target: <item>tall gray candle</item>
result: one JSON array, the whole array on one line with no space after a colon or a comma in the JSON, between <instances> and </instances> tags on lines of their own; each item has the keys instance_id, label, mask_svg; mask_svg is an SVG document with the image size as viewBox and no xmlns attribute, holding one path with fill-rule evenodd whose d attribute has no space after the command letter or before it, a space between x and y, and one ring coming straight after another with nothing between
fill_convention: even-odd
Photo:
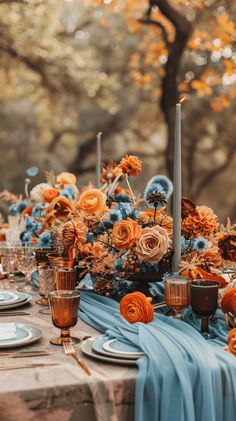
<instances>
[{"instance_id":1,"label":"tall gray candle","mask_svg":"<svg viewBox=\"0 0 236 421\"><path fill-rule=\"evenodd\" d=\"M100 131L97 135L96 142L96 187L99 188L100 186L101 168L101 138L102 134Z\"/></svg>"},{"instance_id":2,"label":"tall gray candle","mask_svg":"<svg viewBox=\"0 0 236 421\"><path fill-rule=\"evenodd\" d=\"M176 104L176 114L175 131L174 154L174 179L173 183L174 187L173 194L173 249L174 253L172 261L172 273L179 271L179 267L181 259L181 206L182 188L181 165L181 103L184 99Z\"/></svg>"}]
</instances>

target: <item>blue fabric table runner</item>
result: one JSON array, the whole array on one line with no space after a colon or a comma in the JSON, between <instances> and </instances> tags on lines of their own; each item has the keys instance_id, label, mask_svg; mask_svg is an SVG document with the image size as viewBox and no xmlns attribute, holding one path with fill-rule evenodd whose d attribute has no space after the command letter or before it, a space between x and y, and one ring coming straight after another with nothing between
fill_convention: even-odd
<instances>
[{"instance_id":1,"label":"blue fabric table runner","mask_svg":"<svg viewBox=\"0 0 236 421\"><path fill-rule=\"evenodd\" d=\"M160 312L156 313L153 321L148 324L138 323L131 325L119 314L119 304L114 300L88 292L81 292L80 313L79 315L81 319L101 332L105 332L112 338L116 338L137 346L146 354L137 361L138 371L135 392L135 421L236 421L236 358L222 349L226 342L227 334L224 317L220 310L217 310L217 322L210 327L217 335L216 339L209 341L204 340L199 332L200 323L189 309L185 312L184 321L169 318ZM159 285L159 293L161 293L161 286Z\"/></svg>"}]
</instances>

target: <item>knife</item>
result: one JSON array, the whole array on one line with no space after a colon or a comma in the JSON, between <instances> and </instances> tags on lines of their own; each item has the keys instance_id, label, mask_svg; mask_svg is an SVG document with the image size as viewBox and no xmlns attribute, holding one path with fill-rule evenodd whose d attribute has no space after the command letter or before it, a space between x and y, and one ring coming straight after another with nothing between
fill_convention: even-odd
<instances>
[{"instance_id":1,"label":"knife","mask_svg":"<svg viewBox=\"0 0 236 421\"><path fill-rule=\"evenodd\" d=\"M20 358L24 357L24 358L28 357L39 356L47 356L51 355L51 353L44 351L37 351L32 352L28 351L23 351L25 352L18 352L12 353L8 352L4 353L0 353L0 359L1 357L12 358Z\"/></svg>"},{"instance_id":2,"label":"knife","mask_svg":"<svg viewBox=\"0 0 236 421\"><path fill-rule=\"evenodd\" d=\"M9 370L21 369L28 368L35 368L39 367L42 368L54 366L58 366L60 364L54 363L44 364L36 363L32 363L34 364L30 364L12 365L8 365L0 366L0 371Z\"/></svg>"}]
</instances>

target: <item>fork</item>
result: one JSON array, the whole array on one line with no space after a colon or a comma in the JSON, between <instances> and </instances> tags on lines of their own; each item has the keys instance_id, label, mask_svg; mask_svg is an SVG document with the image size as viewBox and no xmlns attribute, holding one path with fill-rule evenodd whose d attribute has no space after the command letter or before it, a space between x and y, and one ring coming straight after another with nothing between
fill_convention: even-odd
<instances>
[{"instance_id":1,"label":"fork","mask_svg":"<svg viewBox=\"0 0 236 421\"><path fill-rule=\"evenodd\" d=\"M73 357L76 361L81 367L88 375L91 375L91 372L87 365L84 362L76 353L74 348L72 344L67 342L64 342L63 345L65 354L68 356L69 356Z\"/></svg>"}]
</instances>

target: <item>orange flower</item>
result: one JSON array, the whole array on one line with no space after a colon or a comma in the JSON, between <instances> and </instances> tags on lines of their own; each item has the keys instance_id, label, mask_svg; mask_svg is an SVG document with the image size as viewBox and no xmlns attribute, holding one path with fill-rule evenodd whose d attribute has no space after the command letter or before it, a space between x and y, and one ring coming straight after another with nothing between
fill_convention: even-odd
<instances>
[{"instance_id":1,"label":"orange flower","mask_svg":"<svg viewBox=\"0 0 236 421\"><path fill-rule=\"evenodd\" d=\"M69 248L74 246L77 244L81 245L84 241L85 242L88 231L87 227L84 223L79 220L71 220L64 224L63 230L62 232L65 246Z\"/></svg>"},{"instance_id":2,"label":"orange flower","mask_svg":"<svg viewBox=\"0 0 236 421\"><path fill-rule=\"evenodd\" d=\"M82 193L81 194L79 198L77 203L76 208L81 209L88 213L92 214L94 213L103 211L106 205L106 196L101 190L97 189L93 189L87 190Z\"/></svg>"},{"instance_id":3,"label":"orange flower","mask_svg":"<svg viewBox=\"0 0 236 421\"><path fill-rule=\"evenodd\" d=\"M66 217L70 211L74 210L74 206L67 198L59 196L52 200L47 210L47 216L48 216L50 220L51 218L55 220L55 218L62 219Z\"/></svg>"},{"instance_id":4,"label":"orange flower","mask_svg":"<svg viewBox=\"0 0 236 421\"><path fill-rule=\"evenodd\" d=\"M129 218L126 220L124 220L115 224L112 231L112 235L114 247L119 250L121 250L125 248L130 248L140 236L141 234L142 229L141 228L136 221L133 220Z\"/></svg>"},{"instance_id":5,"label":"orange flower","mask_svg":"<svg viewBox=\"0 0 236 421\"><path fill-rule=\"evenodd\" d=\"M118 167L122 170L123 174L127 174L129 176L140 174L142 169L141 168L142 161L136 156L129 155L125 155L122 159Z\"/></svg>"},{"instance_id":6,"label":"orange flower","mask_svg":"<svg viewBox=\"0 0 236 421\"><path fill-rule=\"evenodd\" d=\"M234 355L236 356L236 328L232 328L234 329L231 329L229 333L227 338L228 344L228 351Z\"/></svg>"},{"instance_id":7,"label":"orange flower","mask_svg":"<svg viewBox=\"0 0 236 421\"><path fill-rule=\"evenodd\" d=\"M47 201L45 202L50 202L54 199L59 195L59 190L56 188L51 188L47 190L43 195L43 200Z\"/></svg>"},{"instance_id":8,"label":"orange flower","mask_svg":"<svg viewBox=\"0 0 236 421\"><path fill-rule=\"evenodd\" d=\"M225 293L222 298L221 303L221 308L224 313L230 312L235 313L236 311L236 288L229 288Z\"/></svg>"},{"instance_id":9,"label":"orange flower","mask_svg":"<svg viewBox=\"0 0 236 421\"><path fill-rule=\"evenodd\" d=\"M121 172L120 168L118 167L114 161L110 161L108 164L104 164L103 162L101 178L100 179L102 183L111 183Z\"/></svg>"},{"instance_id":10,"label":"orange flower","mask_svg":"<svg viewBox=\"0 0 236 421\"><path fill-rule=\"evenodd\" d=\"M93 246L91 243L87 243L80 246L80 252L88 256L91 255L91 257L97 258L101 259L107 256L107 252L104 248L103 245L96 243Z\"/></svg>"},{"instance_id":11,"label":"orange flower","mask_svg":"<svg viewBox=\"0 0 236 421\"><path fill-rule=\"evenodd\" d=\"M57 176L57 182L59 182L62 187L64 187L68 185L75 185L77 180L76 181L76 177L73 173L67 172L63 172Z\"/></svg>"},{"instance_id":12,"label":"orange flower","mask_svg":"<svg viewBox=\"0 0 236 421\"><path fill-rule=\"evenodd\" d=\"M195 238L199 236L203 236L204 238L208 238L211 234L216 232L218 228L218 224L216 215L213 212L211 208L204 206L197 206L197 214L190 214L185 218L183 219L182 224L182 229L183 235L189 238Z\"/></svg>"},{"instance_id":13,"label":"orange flower","mask_svg":"<svg viewBox=\"0 0 236 421\"><path fill-rule=\"evenodd\" d=\"M34 206L30 206L26 207L22 213L22 214L21 216L24 221L26 214L30 216L32 215L32 211Z\"/></svg>"},{"instance_id":14,"label":"orange flower","mask_svg":"<svg viewBox=\"0 0 236 421\"><path fill-rule=\"evenodd\" d=\"M153 307L151 303L151 298L148 298L143 294L139 292L136 292L125 295L122 299L120 303L120 312L123 317L130 323L134 323L139 322L147 323L152 321L154 316L154 311Z\"/></svg>"},{"instance_id":15,"label":"orange flower","mask_svg":"<svg viewBox=\"0 0 236 421\"><path fill-rule=\"evenodd\" d=\"M212 280L217 282L220 284L220 288L225 288L228 284L226 280L221 276L216 274L213 274L205 270L200 267L195 266L190 263L188 268L187 264L180 272L181 275L188 278L193 280L197 279L208 280Z\"/></svg>"}]
</instances>

